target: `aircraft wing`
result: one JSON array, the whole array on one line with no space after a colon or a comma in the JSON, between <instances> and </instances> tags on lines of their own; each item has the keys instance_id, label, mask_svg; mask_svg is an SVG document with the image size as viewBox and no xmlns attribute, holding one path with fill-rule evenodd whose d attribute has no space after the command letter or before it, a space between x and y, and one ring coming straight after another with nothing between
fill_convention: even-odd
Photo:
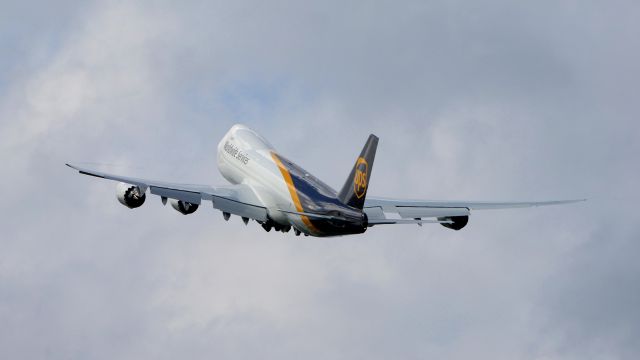
<instances>
[{"instance_id":1,"label":"aircraft wing","mask_svg":"<svg viewBox=\"0 0 640 360\"><path fill-rule=\"evenodd\" d=\"M82 174L125 183L138 186L144 194L148 188L151 194L159 196L163 199L163 203L167 198L174 199L200 205L203 200L212 201L213 207L221 211L260 221L267 221L267 212L266 208L250 187L242 184L218 187L214 187L207 185L186 184L172 183L110 174L69 164L66 165L78 171Z\"/></svg>"},{"instance_id":2,"label":"aircraft wing","mask_svg":"<svg viewBox=\"0 0 640 360\"><path fill-rule=\"evenodd\" d=\"M584 201L586 199L531 202L496 202L474 201L447 201L413 200L395 199L376 197L369 197L365 200L364 209L371 224L408 223L403 219L413 219L417 221L424 218L436 218L442 223L445 219L455 217L468 217L471 210L487 210L531 207L542 206L566 204Z\"/></svg>"}]
</instances>

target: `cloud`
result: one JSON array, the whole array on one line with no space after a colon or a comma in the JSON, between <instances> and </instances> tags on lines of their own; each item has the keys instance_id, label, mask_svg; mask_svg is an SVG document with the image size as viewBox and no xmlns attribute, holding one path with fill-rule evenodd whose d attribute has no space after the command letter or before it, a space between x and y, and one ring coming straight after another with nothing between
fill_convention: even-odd
<instances>
[{"instance_id":1,"label":"cloud","mask_svg":"<svg viewBox=\"0 0 640 360\"><path fill-rule=\"evenodd\" d=\"M637 225L635 219L638 142L638 111L634 98L639 51L632 45L637 26L638 5L622 1L610 4L555 2L516 5L499 0L480 4L441 2L318 3L272 2L187 2L179 5L138 1L40 6L37 11L11 4L4 17L25 19L1 27L0 44L15 47L0 62L9 71L0 76L0 128L3 196L0 273L0 355L7 358L177 358L365 358L556 358L637 358L638 311ZM339 188L368 132L382 137L370 191L385 196L446 199L504 200L590 197L586 204L556 208L474 213L468 227L457 233L440 227L375 227L362 236L322 240L270 233L234 218L228 223L208 205L185 217L150 197L141 209L128 210L115 201L114 184L77 175L62 165L66 162L98 162L111 171L178 181L224 183L213 161L218 140L235 122L243 122L264 134L281 152L333 186ZM57 16L41 16L46 9Z\"/></svg>"}]
</instances>

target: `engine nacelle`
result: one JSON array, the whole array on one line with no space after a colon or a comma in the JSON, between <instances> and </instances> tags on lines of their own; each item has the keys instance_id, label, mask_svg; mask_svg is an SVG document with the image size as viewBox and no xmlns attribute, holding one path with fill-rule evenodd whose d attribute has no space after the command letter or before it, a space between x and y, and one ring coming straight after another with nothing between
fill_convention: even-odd
<instances>
[{"instance_id":1,"label":"engine nacelle","mask_svg":"<svg viewBox=\"0 0 640 360\"><path fill-rule=\"evenodd\" d=\"M137 186L132 185L121 182L117 184L116 191L117 198L120 203L127 207L131 209L140 207L144 203L146 199L146 194Z\"/></svg>"},{"instance_id":2,"label":"engine nacelle","mask_svg":"<svg viewBox=\"0 0 640 360\"><path fill-rule=\"evenodd\" d=\"M173 199L171 199L170 202L172 207L177 211L183 214L184 215L192 214L193 213L198 209L199 205L179 200Z\"/></svg>"},{"instance_id":3,"label":"engine nacelle","mask_svg":"<svg viewBox=\"0 0 640 360\"><path fill-rule=\"evenodd\" d=\"M438 220L443 221L452 221L452 223L441 223L442 226L455 230L460 230L466 226L468 222L469 216L451 216L449 217L439 217Z\"/></svg>"}]
</instances>

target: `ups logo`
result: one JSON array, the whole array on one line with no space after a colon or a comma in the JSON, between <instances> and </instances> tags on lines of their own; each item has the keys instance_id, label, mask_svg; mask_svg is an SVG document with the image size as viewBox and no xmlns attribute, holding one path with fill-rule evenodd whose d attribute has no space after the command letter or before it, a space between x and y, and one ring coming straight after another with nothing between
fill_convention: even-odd
<instances>
[{"instance_id":1,"label":"ups logo","mask_svg":"<svg viewBox=\"0 0 640 360\"><path fill-rule=\"evenodd\" d=\"M367 161L363 158L359 157L356 163L355 168L355 175L353 180L354 184L354 192L357 198L362 198L366 192L368 175L368 165Z\"/></svg>"}]
</instances>

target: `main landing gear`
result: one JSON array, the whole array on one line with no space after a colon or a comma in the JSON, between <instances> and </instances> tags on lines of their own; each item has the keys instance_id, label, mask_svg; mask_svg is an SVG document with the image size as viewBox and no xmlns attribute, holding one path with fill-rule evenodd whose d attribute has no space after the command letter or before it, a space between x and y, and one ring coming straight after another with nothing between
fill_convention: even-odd
<instances>
[{"instance_id":1,"label":"main landing gear","mask_svg":"<svg viewBox=\"0 0 640 360\"><path fill-rule=\"evenodd\" d=\"M293 229L296 236L298 236L302 233L299 230L289 225L282 225L275 222L269 219L265 222L260 223L262 227L266 232L270 232L273 229L279 232L286 233Z\"/></svg>"},{"instance_id":2,"label":"main landing gear","mask_svg":"<svg viewBox=\"0 0 640 360\"><path fill-rule=\"evenodd\" d=\"M290 225L282 225L277 223L270 219L266 220L268 221L262 222L258 221L266 232L270 232L273 229L279 232L286 233L293 229L296 236L300 236L302 232L298 229L294 228ZM231 214L227 212L223 212L223 218L227 221L231 218ZM242 217L242 220L246 226L250 220L246 217ZM306 232L304 235L307 236Z\"/></svg>"}]
</instances>

